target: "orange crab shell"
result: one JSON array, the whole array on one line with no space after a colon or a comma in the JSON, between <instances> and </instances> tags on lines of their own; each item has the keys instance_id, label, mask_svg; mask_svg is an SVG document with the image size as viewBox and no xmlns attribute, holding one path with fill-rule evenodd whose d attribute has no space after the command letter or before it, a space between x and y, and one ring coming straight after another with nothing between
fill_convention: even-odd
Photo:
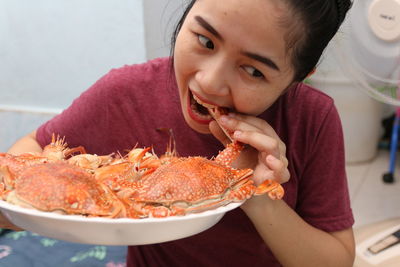
<instances>
[{"instance_id":1,"label":"orange crab shell","mask_svg":"<svg viewBox=\"0 0 400 267\"><path fill-rule=\"evenodd\" d=\"M124 212L124 206L107 187L97 182L93 175L90 174L83 169L64 162L55 162L35 165L24 170L19 176L15 183L15 189L13 194L8 195L7 201L21 203L43 211L61 211L70 214L79 214L93 216L115 217Z\"/></svg>"},{"instance_id":2,"label":"orange crab shell","mask_svg":"<svg viewBox=\"0 0 400 267\"><path fill-rule=\"evenodd\" d=\"M151 202L169 203L177 201L198 202L207 199L212 199L219 198L228 191L234 187L237 182L251 175L253 171L250 169L237 170L225 167L213 161L200 157L191 157L187 158L178 158L169 164L161 166L151 175L140 181L141 189L135 196L136 200Z\"/></svg>"},{"instance_id":3,"label":"orange crab shell","mask_svg":"<svg viewBox=\"0 0 400 267\"><path fill-rule=\"evenodd\" d=\"M42 163L47 161L47 158L31 153L27 153L16 156L11 154L5 153L0 153L0 197L4 199L8 192L14 188L15 179L26 167L31 166Z\"/></svg>"},{"instance_id":4,"label":"orange crab shell","mask_svg":"<svg viewBox=\"0 0 400 267\"><path fill-rule=\"evenodd\" d=\"M151 174L143 177L139 180L133 183L130 188L119 192L122 199L126 202L131 201L131 207L139 217L162 217L180 215L212 209L225 205L232 202L241 202L253 196L268 193L269 197L273 199L279 199L283 197L284 191L281 185L275 181L265 180L260 186L255 186L251 178L253 171L252 169L235 169L229 166L232 162L239 154L243 148L242 144L234 142L221 151L214 160L210 160L200 157L173 158L168 164L162 165Z\"/></svg>"},{"instance_id":5,"label":"orange crab shell","mask_svg":"<svg viewBox=\"0 0 400 267\"><path fill-rule=\"evenodd\" d=\"M187 158L178 158L166 165L162 165L152 174L143 178L132 187L131 193L128 197L132 202L132 206L135 211L143 217L162 217L180 215L212 209L233 202L242 201L252 196L256 188L253 183L249 178L253 171L249 169L238 170L226 167L216 162L200 157L191 157Z\"/></svg>"}]
</instances>

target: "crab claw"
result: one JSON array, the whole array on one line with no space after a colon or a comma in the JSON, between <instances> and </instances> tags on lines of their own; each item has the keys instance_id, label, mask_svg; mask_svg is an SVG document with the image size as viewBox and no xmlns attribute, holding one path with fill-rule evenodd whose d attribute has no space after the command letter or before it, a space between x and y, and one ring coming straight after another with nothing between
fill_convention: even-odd
<instances>
[{"instance_id":1,"label":"crab claw","mask_svg":"<svg viewBox=\"0 0 400 267\"><path fill-rule=\"evenodd\" d=\"M224 166L229 167L232 163L239 155L243 149L244 147L242 143L235 141L229 144L228 144L226 148L222 151L215 157L214 161Z\"/></svg>"},{"instance_id":2,"label":"crab claw","mask_svg":"<svg viewBox=\"0 0 400 267\"><path fill-rule=\"evenodd\" d=\"M267 179L257 187L254 195L259 195L267 193L270 198L274 200L281 199L284 195L284 190L282 186L277 182L272 180Z\"/></svg>"}]
</instances>

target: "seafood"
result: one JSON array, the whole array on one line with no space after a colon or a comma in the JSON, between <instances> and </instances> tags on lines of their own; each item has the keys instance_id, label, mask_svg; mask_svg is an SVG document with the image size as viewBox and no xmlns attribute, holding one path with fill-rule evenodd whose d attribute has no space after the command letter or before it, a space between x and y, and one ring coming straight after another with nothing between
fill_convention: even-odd
<instances>
[{"instance_id":1,"label":"seafood","mask_svg":"<svg viewBox=\"0 0 400 267\"><path fill-rule=\"evenodd\" d=\"M241 202L255 195L267 193L273 199L279 199L283 197L284 191L282 187L279 183L269 180L266 181L259 186L255 186L250 178L253 172L253 169L235 169L229 166L232 162L239 154L243 147L240 143L234 142L226 147L215 159L211 160L201 157L183 157L170 160L168 164L162 165L151 174L140 177L137 181L131 181L126 183L123 190L119 191L119 196L126 203L130 203L131 210L127 212L133 216L146 217L163 217L188 214L216 208L232 202Z\"/></svg>"},{"instance_id":2,"label":"seafood","mask_svg":"<svg viewBox=\"0 0 400 267\"><path fill-rule=\"evenodd\" d=\"M131 174L135 171L138 175L149 173L159 166L160 162L154 154L148 153L149 149L134 148L125 157L112 155L100 156L92 154L87 154L83 147L69 148L64 139L53 135L51 143L44 147L42 154L34 152L15 155L0 152L0 198L16 205L46 211L54 211L67 214L79 214L89 216L120 217L126 217L125 205L120 201L114 192L113 184L109 182L114 177L127 172ZM82 154L72 155L77 152Z\"/></svg>"},{"instance_id":3,"label":"seafood","mask_svg":"<svg viewBox=\"0 0 400 267\"><path fill-rule=\"evenodd\" d=\"M152 149L149 147L147 148L134 148L124 157L118 158L94 170L95 175L98 180L105 183L109 183L121 176L129 177L130 180L135 180L135 177L143 176L152 172L159 167L162 163L160 159L154 154L149 152ZM114 187L113 190L117 190Z\"/></svg>"},{"instance_id":4,"label":"seafood","mask_svg":"<svg viewBox=\"0 0 400 267\"><path fill-rule=\"evenodd\" d=\"M44 162L48 159L28 153L17 156L5 153L0 153L0 196L7 194L14 186L15 179L22 170L27 167L36 164Z\"/></svg>"},{"instance_id":5,"label":"seafood","mask_svg":"<svg viewBox=\"0 0 400 267\"><path fill-rule=\"evenodd\" d=\"M91 216L98 216L111 217L124 216L125 212L124 206L108 187L103 184L98 182L95 177L84 169L61 161L34 165L26 168L20 173L15 181L14 188L7 196L6 200L11 203L30 208L34 208L43 211L55 211L67 214L77 214Z\"/></svg>"},{"instance_id":6,"label":"seafood","mask_svg":"<svg viewBox=\"0 0 400 267\"><path fill-rule=\"evenodd\" d=\"M7 193L14 187L15 180L24 169L34 165L44 163L65 160L74 153L78 152L82 153L86 153L84 147L68 148L67 144L63 138L57 137L53 134L51 143L45 146L41 153L35 152L31 152L25 153L18 155L14 155L6 153L0 153L0 197L3 196L3 199ZM74 160L74 163L81 160ZM72 156L71 160L75 157L77 156Z\"/></svg>"},{"instance_id":7,"label":"seafood","mask_svg":"<svg viewBox=\"0 0 400 267\"><path fill-rule=\"evenodd\" d=\"M95 170L95 176L98 181L104 184L111 189L112 192L124 203L126 210L126 216L132 218L138 218L139 216L135 210L131 208L131 202L124 197L125 193L136 187L135 182L143 177L152 173L162 164L162 160L154 154L149 152L151 148L134 148L124 157L108 165L99 168Z\"/></svg>"},{"instance_id":8,"label":"seafood","mask_svg":"<svg viewBox=\"0 0 400 267\"><path fill-rule=\"evenodd\" d=\"M75 153L78 152L81 154L85 154L86 150L81 146L76 147L72 148L69 148L67 142L66 144L64 136L62 139L59 135L56 137L53 133L51 143L44 147L43 151L40 154L40 156L45 157L51 161L54 160L62 160L66 159L71 156Z\"/></svg>"},{"instance_id":9,"label":"seafood","mask_svg":"<svg viewBox=\"0 0 400 267\"><path fill-rule=\"evenodd\" d=\"M102 166L106 165L110 163L114 160L113 154L101 156L94 154L88 154L83 146L73 147L75 148L69 148L67 143L65 142L65 138L60 138L58 135L56 138L53 133L51 143L43 148L43 152L39 154L42 157L44 157L49 161L66 160L67 162L92 171ZM73 155L78 152L80 154Z\"/></svg>"},{"instance_id":10,"label":"seafood","mask_svg":"<svg viewBox=\"0 0 400 267\"><path fill-rule=\"evenodd\" d=\"M125 156L115 153L103 156L88 154L83 147L69 148L64 138L53 136L51 143L45 147L42 153L27 153L16 156L0 152L0 198L14 204L43 211L115 218L125 217L136 218L178 216L208 210L234 202L242 202L255 195L268 194L271 199L281 199L285 191L279 183L268 180L257 186L251 180L253 169L236 169L230 166L243 149L243 144L235 141L231 143L212 160L202 157L180 157L176 154L174 141L171 137L166 153L159 157L152 152L150 147L144 148L135 147ZM222 113L215 109L213 115L217 120ZM230 137L231 133L225 132Z\"/></svg>"}]
</instances>

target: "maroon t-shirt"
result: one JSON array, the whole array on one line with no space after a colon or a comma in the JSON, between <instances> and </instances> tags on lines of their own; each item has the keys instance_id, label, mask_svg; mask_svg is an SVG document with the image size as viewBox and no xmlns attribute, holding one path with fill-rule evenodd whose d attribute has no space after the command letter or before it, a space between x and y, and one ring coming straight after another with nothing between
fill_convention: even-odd
<instances>
[{"instance_id":1,"label":"maroon t-shirt","mask_svg":"<svg viewBox=\"0 0 400 267\"><path fill-rule=\"evenodd\" d=\"M123 153L129 150L137 144L142 147L153 146L156 153L161 154L165 152L169 137L168 132L157 130L161 128L171 129L177 141L177 151L181 156L198 155L209 157L216 155L223 147L213 136L197 133L187 125L182 115L178 91L168 58L160 58L147 63L121 67L111 71L75 100L69 108L40 127L37 132L37 140L43 146L49 143L53 132L65 137L70 147L83 145L89 153L106 154L117 151ZM284 200L291 207L307 222L313 226L328 232L338 231L351 227L354 221L350 205L345 169L343 137L339 116L330 97L304 84L299 84L278 99L276 103L260 116L273 127L287 147L287 155L291 177L289 181L283 185L286 192ZM127 261L129 266L280 266L243 211L239 208L227 213L220 222L208 230L194 236L174 241L151 245L129 247Z\"/></svg>"}]
</instances>

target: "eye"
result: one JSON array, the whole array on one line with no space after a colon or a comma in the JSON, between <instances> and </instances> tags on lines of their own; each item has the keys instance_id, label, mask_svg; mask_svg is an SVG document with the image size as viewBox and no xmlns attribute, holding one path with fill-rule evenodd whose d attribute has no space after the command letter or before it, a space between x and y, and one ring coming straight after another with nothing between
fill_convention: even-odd
<instances>
[{"instance_id":1,"label":"eye","mask_svg":"<svg viewBox=\"0 0 400 267\"><path fill-rule=\"evenodd\" d=\"M199 34L198 37L200 43L205 47L209 49L214 49L214 45L212 41L208 38L204 36Z\"/></svg>"},{"instance_id":2,"label":"eye","mask_svg":"<svg viewBox=\"0 0 400 267\"><path fill-rule=\"evenodd\" d=\"M259 70L258 70L253 67L249 66L246 66L245 65L244 70L252 76L258 78L264 78L263 72L262 74Z\"/></svg>"}]
</instances>

